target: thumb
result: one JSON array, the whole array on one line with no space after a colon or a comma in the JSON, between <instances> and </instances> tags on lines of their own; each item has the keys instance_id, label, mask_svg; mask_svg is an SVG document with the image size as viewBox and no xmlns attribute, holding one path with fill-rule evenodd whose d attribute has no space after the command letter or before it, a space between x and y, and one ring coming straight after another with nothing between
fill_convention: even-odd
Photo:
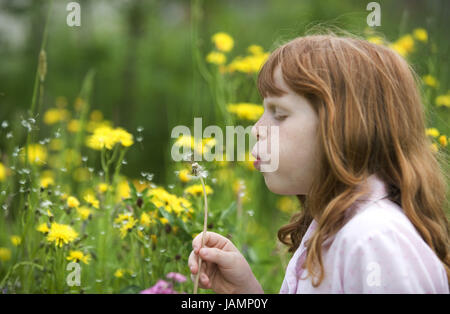
<instances>
[{"instance_id":1,"label":"thumb","mask_svg":"<svg viewBox=\"0 0 450 314\"><path fill-rule=\"evenodd\" d=\"M221 250L217 248L201 248L199 252L200 257L204 260L210 262L212 262L220 266L225 267L231 267L233 264L234 257L232 252L228 252Z\"/></svg>"}]
</instances>

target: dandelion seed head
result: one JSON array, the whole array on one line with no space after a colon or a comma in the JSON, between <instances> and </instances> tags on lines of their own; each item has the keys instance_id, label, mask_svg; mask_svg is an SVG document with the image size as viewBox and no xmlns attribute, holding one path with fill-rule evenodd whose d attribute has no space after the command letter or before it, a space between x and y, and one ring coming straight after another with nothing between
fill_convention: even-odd
<instances>
[{"instance_id":1,"label":"dandelion seed head","mask_svg":"<svg viewBox=\"0 0 450 314\"><path fill-rule=\"evenodd\" d=\"M1 128L6 128L10 125L9 124L6 120L4 121L3 121L1 125L3 127Z\"/></svg>"}]
</instances>

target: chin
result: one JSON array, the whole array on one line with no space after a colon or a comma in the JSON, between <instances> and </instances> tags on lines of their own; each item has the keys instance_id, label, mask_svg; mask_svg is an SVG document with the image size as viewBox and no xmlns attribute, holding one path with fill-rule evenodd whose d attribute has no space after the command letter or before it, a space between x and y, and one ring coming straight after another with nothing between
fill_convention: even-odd
<instances>
[{"instance_id":1,"label":"chin","mask_svg":"<svg viewBox=\"0 0 450 314\"><path fill-rule=\"evenodd\" d=\"M274 178L268 173L264 175L265 183L268 189L273 193L281 195L293 195L297 194L293 191L290 191L290 188L283 185L279 180L274 180Z\"/></svg>"}]
</instances>

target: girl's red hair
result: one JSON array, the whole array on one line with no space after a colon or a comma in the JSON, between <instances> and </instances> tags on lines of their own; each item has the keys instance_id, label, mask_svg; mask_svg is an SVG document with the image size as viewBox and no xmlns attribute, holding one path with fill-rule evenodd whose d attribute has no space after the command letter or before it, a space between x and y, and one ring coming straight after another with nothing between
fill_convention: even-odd
<instances>
[{"instance_id":1,"label":"girl's red hair","mask_svg":"<svg viewBox=\"0 0 450 314\"><path fill-rule=\"evenodd\" d=\"M290 253L297 249L310 223L316 218L318 227L307 244L307 257L304 266L313 278L313 285L318 286L324 277L321 249L322 243L337 232L344 224L344 212L360 197L367 193L362 184L372 174L376 174L388 185L389 199L400 205L421 236L442 262L450 279L449 224L445 214L447 185L440 163L440 155L431 149L431 142L425 133L425 114L418 87L417 76L405 60L392 50L384 46L373 44L361 39L328 35L314 35L295 38L275 50L261 69L258 79L258 87L261 97L271 95L280 96L284 93L274 84L274 70L279 64L285 82L294 91L310 100L319 118L319 135L320 159L317 166L317 175L307 195L299 195L303 210L293 215L289 223L278 230L278 239L289 247Z\"/></svg>"}]
</instances>

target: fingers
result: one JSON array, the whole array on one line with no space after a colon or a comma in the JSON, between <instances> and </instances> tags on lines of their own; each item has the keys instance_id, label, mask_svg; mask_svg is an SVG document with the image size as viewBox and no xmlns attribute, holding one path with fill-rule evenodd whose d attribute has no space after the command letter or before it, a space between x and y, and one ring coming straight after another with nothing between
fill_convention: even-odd
<instances>
[{"instance_id":1,"label":"fingers","mask_svg":"<svg viewBox=\"0 0 450 314\"><path fill-rule=\"evenodd\" d=\"M200 275L199 282L199 287L203 289L211 289L211 283L208 276L203 273ZM196 283L195 282L196 278L196 275L192 274L191 273L191 277L190 275L192 282Z\"/></svg>"},{"instance_id":2,"label":"fingers","mask_svg":"<svg viewBox=\"0 0 450 314\"><path fill-rule=\"evenodd\" d=\"M223 248L229 241L227 238L221 235L214 232L206 232L205 235L204 240L204 244L205 246L212 247ZM199 248L202 246L202 240L203 232L201 232L193 239L192 244L195 253L198 253Z\"/></svg>"},{"instance_id":3,"label":"fingers","mask_svg":"<svg viewBox=\"0 0 450 314\"><path fill-rule=\"evenodd\" d=\"M199 254L201 258L205 261L214 263L223 268L230 268L234 265L235 255L231 252L227 252L223 250L216 248L208 248L204 247L199 250Z\"/></svg>"}]
</instances>

